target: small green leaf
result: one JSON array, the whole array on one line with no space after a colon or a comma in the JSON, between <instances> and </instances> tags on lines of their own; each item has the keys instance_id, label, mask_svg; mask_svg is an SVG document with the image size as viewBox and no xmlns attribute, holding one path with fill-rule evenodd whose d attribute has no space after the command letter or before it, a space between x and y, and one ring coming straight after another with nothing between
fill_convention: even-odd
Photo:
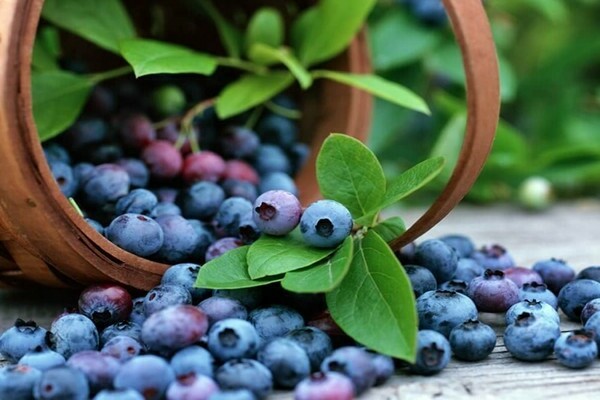
<instances>
[{"instance_id":1,"label":"small green leaf","mask_svg":"<svg viewBox=\"0 0 600 400\"><path fill-rule=\"evenodd\" d=\"M74 122L80 113L93 86L93 81L85 77L62 71L45 71L32 73L32 90L33 112L40 140L45 141L62 132Z\"/></svg>"},{"instance_id":2,"label":"small green leaf","mask_svg":"<svg viewBox=\"0 0 600 400\"><path fill-rule=\"evenodd\" d=\"M247 255L248 271L249 275L253 279L276 275L300 269L311 265L323 259L335 251L335 248L331 249L322 249L308 246L302 239L299 232L297 230L283 237L274 237L266 235L262 235L258 240L251 245Z\"/></svg>"},{"instance_id":3,"label":"small green leaf","mask_svg":"<svg viewBox=\"0 0 600 400\"><path fill-rule=\"evenodd\" d=\"M153 74L168 73L174 74L179 73L196 73L205 75L209 75L213 74L217 66L216 58L210 55L194 51L184 47L154 40L140 39L133 39L121 42L121 54L134 69L136 77Z\"/></svg>"},{"instance_id":4,"label":"small green leaf","mask_svg":"<svg viewBox=\"0 0 600 400\"><path fill-rule=\"evenodd\" d=\"M119 53L119 43L125 39L134 38L136 34L133 24L121 2L117 0L102 0L101 6L97 0L46 0L42 12L43 17L54 24L83 38L111 52Z\"/></svg>"},{"instance_id":5,"label":"small green leaf","mask_svg":"<svg viewBox=\"0 0 600 400\"><path fill-rule=\"evenodd\" d=\"M33 69L40 71L56 70L60 70L57 60L50 52L40 41L36 40L33 49L32 61L32 65Z\"/></svg>"},{"instance_id":6,"label":"small green leaf","mask_svg":"<svg viewBox=\"0 0 600 400\"><path fill-rule=\"evenodd\" d=\"M355 220L369 213L380 206L385 193L385 178L382 168L374 154L360 141L342 134L332 134L323 143L317 159L317 178L320 190L324 197L330 199L338 201L348 208Z\"/></svg>"},{"instance_id":7,"label":"small green leaf","mask_svg":"<svg viewBox=\"0 0 600 400\"><path fill-rule=\"evenodd\" d=\"M294 80L293 76L287 72L273 72L263 75L248 74L243 76L238 80L225 87L218 97L216 103L216 112L220 119L225 119L243 112L255 106L262 104L290 86Z\"/></svg>"},{"instance_id":8,"label":"small green leaf","mask_svg":"<svg viewBox=\"0 0 600 400\"><path fill-rule=\"evenodd\" d=\"M349 272L337 288L326 294L327 304L333 318L343 331L361 344L378 352L411 362L415 360L418 323L414 297L410 282L404 270L391 250L378 234L371 229L363 239L357 239Z\"/></svg>"},{"instance_id":9,"label":"small green leaf","mask_svg":"<svg viewBox=\"0 0 600 400\"><path fill-rule=\"evenodd\" d=\"M406 228L404 221L399 217L395 216L381 222L374 226L373 229L385 242L389 242L394 239L400 236L405 232Z\"/></svg>"},{"instance_id":10,"label":"small green leaf","mask_svg":"<svg viewBox=\"0 0 600 400\"><path fill-rule=\"evenodd\" d=\"M282 45L284 40L284 24L283 19L278 10L270 7L263 7L256 11L248 24L246 35L246 49L250 50L254 44L262 44L276 48Z\"/></svg>"},{"instance_id":11,"label":"small green leaf","mask_svg":"<svg viewBox=\"0 0 600 400\"><path fill-rule=\"evenodd\" d=\"M238 58L242 56L243 37L242 33L225 19L218 10L212 3L210 0L195 0L201 8L202 7L209 17L216 25L220 38L227 52L230 57Z\"/></svg>"},{"instance_id":12,"label":"small green leaf","mask_svg":"<svg viewBox=\"0 0 600 400\"><path fill-rule=\"evenodd\" d=\"M313 78L324 78L361 89L373 95L409 109L429 115L430 111L425 101L419 96L405 87L399 84L374 75L364 74L355 74L323 70L313 71Z\"/></svg>"},{"instance_id":13,"label":"small green leaf","mask_svg":"<svg viewBox=\"0 0 600 400\"><path fill-rule=\"evenodd\" d=\"M348 237L337 251L328 259L306 268L299 270L286 273L281 285L286 290L299 293L319 293L328 292L334 289L339 285L349 269L353 252L353 241L352 237Z\"/></svg>"},{"instance_id":14,"label":"small green leaf","mask_svg":"<svg viewBox=\"0 0 600 400\"><path fill-rule=\"evenodd\" d=\"M275 60L283 63L296 78L303 89L308 89L312 84L313 80L310 74L290 52L288 48L274 48L270 46L258 43L252 46L249 53L252 59L261 60Z\"/></svg>"},{"instance_id":15,"label":"small green leaf","mask_svg":"<svg viewBox=\"0 0 600 400\"><path fill-rule=\"evenodd\" d=\"M195 286L210 289L236 289L260 286L279 281L283 278L281 277L273 277L263 280L252 280L248 274L246 259L249 246L244 246L231 250L201 266Z\"/></svg>"}]
</instances>

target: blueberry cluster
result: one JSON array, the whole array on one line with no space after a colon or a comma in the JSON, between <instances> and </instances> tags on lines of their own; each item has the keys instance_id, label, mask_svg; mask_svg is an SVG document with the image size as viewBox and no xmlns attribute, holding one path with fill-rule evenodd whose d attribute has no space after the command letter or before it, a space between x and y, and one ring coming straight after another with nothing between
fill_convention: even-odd
<instances>
[{"instance_id":1,"label":"blueberry cluster","mask_svg":"<svg viewBox=\"0 0 600 400\"><path fill-rule=\"evenodd\" d=\"M563 261L554 258L537 262L531 268L517 267L511 254L500 245L491 245L476 249L471 239L462 235L450 235L439 238L427 240L417 245L413 243L403 248L397 253L411 281L416 300L419 322L417 361L410 369L415 373L429 375L439 372L449 363L451 352L458 359L469 361L483 360L492 352L496 344L496 333L492 328L479 320L480 312L505 313L506 326L503 336L505 347L515 358L526 361L542 361L554 354L559 363L570 368L582 368L590 365L597 356L600 343L600 273L600 267L590 267L583 270L576 276L573 268ZM559 308L568 319L583 322L583 329L561 334Z\"/></svg>"},{"instance_id":2,"label":"blueberry cluster","mask_svg":"<svg viewBox=\"0 0 600 400\"><path fill-rule=\"evenodd\" d=\"M0 369L0 398L14 400L85 399L106 400L161 399L175 400L194 399L263 399L275 388L293 390L297 400L352 399L373 386L383 384L395 371L393 359L362 348L348 338L331 334L315 326L323 326L324 301L322 296L293 294L276 287L213 291L193 287L200 265L178 264L167 269L160 284L141 297L133 298L127 290L112 283L90 286L81 293L76 311L65 312L55 318L48 331L32 321L19 320L0 336L0 354L13 364Z\"/></svg>"},{"instance_id":3,"label":"blueberry cluster","mask_svg":"<svg viewBox=\"0 0 600 400\"><path fill-rule=\"evenodd\" d=\"M433 26L441 26L447 24L448 18L444 6L441 0L396 0L399 4L407 7L416 18L426 24Z\"/></svg>"},{"instance_id":4,"label":"blueberry cluster","mask_svg":"<svg viewBox=\"0 0 600 400\"><path fill-rule=\"evenodd\" d=\"M194 118L185 120L185 108L197 103L202 105L202 96L189 89L192 82L174 83L161 79L159 84L121 82L113 88L96 87L81 118L65 132L43 147L54 178L65 196L74 198L92 227L118 246L136 255L168 264L187 262L202 263L232 248L255 241L263 229L275 235L294 221L284 221L282 216L268 217L270 209L262 208L259 222L252 219L253 203L260 194L274 190L281 190L298 195L293 177L306 161L309 151L307 144L299 142L299 129L295 121L266 110L256 119L255 129L245 128L249 115L224 121L218 120L209 100L204 111ZM296 112L296 106L292 99L282 95L272 101L280 108ZM342 231L321 224L318 229L334 243ZM305 230L316 229L306 224ZM298 210L284 210L292 214Z\"/></svg>"}]
</instances>

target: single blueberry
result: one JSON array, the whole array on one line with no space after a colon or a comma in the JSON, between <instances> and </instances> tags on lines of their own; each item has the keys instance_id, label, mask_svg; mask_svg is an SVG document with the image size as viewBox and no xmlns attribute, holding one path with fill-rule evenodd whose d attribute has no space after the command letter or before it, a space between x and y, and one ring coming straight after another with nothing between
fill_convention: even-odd
<instances>
[{"instance_id":1,"label":"single blueberry","mask_svg":"<svg viewBox=\"0 0 600 400\"><path fill-rule=\"evenodd\" d=\"M321 366L322 372L338 372L344 374L352 380L355 388L355 394L358 396L374 385L377 378L377 373L370 354L362 348L350 346L345 346L334 350L331 355L325 358Z\"/></svg>"},{"instance_id":2,"label":"single blueberry","mask_svg":"<svg viewBox=\"0 0 600 400\"><path fill-rule=\"evenodd\" d=\"M355 391L353 381L345 375L331 371L329 372L316 372L312 374L299 383L294 390L294 398L297 400L313 400L324 399L347 400L351 400L355 398L354 393Z\"/></svg>"},{"instance_id":3,"label":"single blueberry","mask_svg":"<svg viewBox=\"0 0 600 400\"><path fill-rule=\"evenodd\" d=\"M164 241L164 234L160 225L152 219L143 215L137 214L123 214L114 219L106 229L105 232L107 238L116 245L129 252L142 257L147 257L158 252L162 246Z\"/></svg>"},{"instance_id":4,"label":"single blueberry","mask_svg":"<svg viewBox=\"0 0 600 400\"><path fill-rule=\"evenodd\" d=\"M51 348L62 355L68 360L75 353L86 350L98 350L99 344L99 335L97 329L92 320L82 315L73 313L64 315L55 320L51 325L49 339Z\"/></svg>"},{"instance_id":5,"label":"single blueberry","mask_svg":"<svg viewBox=\"0 0 600 400\"><path fill-rule=\"evenodd\" d=\"M438 290L426 292L417 299L416 306L419 318L419 329L434 330L448 338L452 329L463 322L472 319L476 319L478 314L476 306L470 298L455 291Z\"/></svg>"},{"instance_id":6,"label":"single blueberry","mask_svg":"<svg viewBox=\"0 0 600 400\"><path fill-rule=\"evenodd\" d=\"M116 336L108 340L101 349L101 353L114 358L123 363L141 354L144 349L139 340L136 339L129 336Z\"/></svg>"},{"instance_id":7,"label":"single blueberry","mask_svg":"<svg viewBox=\"0 0 600 400\"><path fill-rule=\"evenodd\" d=\"M486 269L502 270L516 265L511 254L503 247L497 244L485 246L475 252L470 256Z\"/></svg>"},{"instance_id":8,"label":"single blueberry","mask_svg":"<svg viewBox=\"0 0 600 400\"><path fill-rule=\"evenodd\" d=\"M90 393L88 382L84 373L76 369L68 367L58 367L44 371L34 388L33 393L36 400L59 400L63 399L76 400L88 400Z\"/></svg>"},{"instance_id":9,"label":"single blueberry","mask_svg":"<svg viewBox=\"0 0 600 400\"><path fill-rule=\"evenodd\" d=\"M535 282L538 284L544 284L542 277L534 270L522 267L509 267L503 271L506 278L511 280L520 288L527 283L531 283Z\"/></svg>"},{"instance_id":10,"label":"single blueberry","mask_svg":"<svg viewBox=\"0 0 600 400\"><path fill-rule=\"evenodd\" d=\"M227 179L221 185L227 197L241 197L251 202L255 201L258 195L257 188L253 183L246 181L239 180L233 179Z\"/></svg>"},{"instance_id":11,"label":"single blueberry","mask_svg":"<svg viewBox=\"0 0 600 400\"><path fill-rule=\"evenodd\" d=\"M247 320L248 316L248 312L245 306L239 301L232 298L216 296L212 296L202 301L197 306L207 315L210 326L219 321L229 318L233 318Z\"/></svg>"},{"instance_id":12,"label":"single blueberry","mask_svg":"<svg viewBox=\"0 0 600 400\"><path fill-rule=\"evenodd\" d=\"M292 231L299 223L302 212L302 207L300 201L291 193L279 190L275 190L266 192L260 195L254 203L252 216L259 229L263 232L270 235L281 236L285 235Z\"/></svg>"},{"instance_id":13,"label":"single blueberry","mask_svg":"<svg viewBox=\"0 0 600 400\"><path fill-rule=\"evenodd\" d=\"M105 327L118 322L127 320L132 310L132 298L126 289L120 286L113 284L97 284L87 288L81 293L78 301L78 305L80 313L91 319L99 328Z\"/></svg>"},{"instance_id":14,"label":"single blueberry","mask_svg":"<svg viewBox=\"0 0 600 400\"><path fill-rule=\"evenodd\" d=\"M33 351L37 348L46 348L46 336L47 332L45 328L40 327L33 321L24 321L21 319L16 319L14 326L5 331L0 337L0 353L10 362L15 363L27 353Z\"/></svg>"},{"instance_id":15,"label":"single blueberry","mask_svg":"<svg viewBox=\"0 0 600 400\"><path fill-rule=\"evenodd\" d=\"M187 218L205 220L210 219L218 210L225 197L225 193L219 185L211 182L199 182L194 184L180 194L177 199L177 203L181 208L183 216Z\"/></svg>"},{"instance_id":16,"label":"single blueberry","mask_svg":"<svg viewBox=\"0 0 600 400\"><path fill-rule=\"evenodd\" d=\"M589 266L580 271L579 272L576 277L576 279L589 279L594 280L598 282L600 282L600 266Z\"/></svg>"},{"instance_id":17,"label":"single blueberry","mask_svg":"<svg viewBox=\"0 0 600 400\"><path fill-rule=\"evenodd\" d=\"M156 218L156 221L162 230L164 238L163 243L159 250L155 255L158 259L171 264L181 263L190 259L196 248L198 237L196 231L188 220L178 215L165 215Z\"/></svg>"},{"instance_id":18,"label":"single blueberry","mask_svg":"<svg viewBox=\"0 0 600 400\"><path fill-rule=\"evenodd\" d=\"M271 372L263 365L257 361L250 359L233 359L223 364L215 373L216 380L220 387L225 390L240 389L248 389L259 399L264 399L271 393L273 386L273 380Z\"/></svg>"},{"instance_id":19,"label":"single blueberry","mask_svg":"<svg viewBox=\"0 0 600 400\"><path fill-rule=\"evenodd\" d=\"M263 346L259 351L256 358L271 371L275 385L279 387L289 389L293 388L310 374L311 369L309 357L304 349L293 340L285 338L276 338Z\"/></svg>"},{"instance_id":20,"label":"single blueberry","mask_svg":"<svg viewBox=\"0 0 600 400\"><path fill-rule=\"evenodd\" d=\"M126 158L115 161L115 163L121 167L126 171L129 176L130 180L130 186L133 188L143 188L147 186L150 177L150 173L148 169L144 163L140 160L136 158Z\"/></svg>"},{"instance_id":21,"label":"single blueberry","mask_svg":"<svg viewBox=\"0 0 600 400\"><path fill-rule=\"evenodd\" d=\"M155 194L148 190L144 189L134 189L124 196L118 199L115 208L115 213L118 215L129 213L148 215L158 203L158 200Z\"/></svg>"},{"instance_id":22,"label":"single blueberry","mask_svg":"<svg viewBox=\"0 0 600 400\"><path fill-rule=\"evenodd\" d=\"M173 355L170 361L171 366L177 378L184 377L191 374L206 375L204 376L213 377L213 371L215 362L213 357L209 351L197 345L193 345L182 349Z\"/></svg>"},{"instance_id":23,"label":"single blueberry","mask_svg":"<svg viewBox=\"0 0 600 400\"><path fill-rule=\"evenodd\" d=\"M581 314L581 321L585 326L585 324L590 317L597 312L600 311L600 298L595 299L591 300L583 307Z\"/></svg>"},{"instance_id":24,"label":"single blueberry","mask_svg":"<svg viewBox=\"0 0 600 400\"><path fill-rule=\"evenodd\" d=\"M540 261L534 264L532 268L535 271L539 273L543 281L554 294L558 295L561 288L571 281L575 278L575 272L573 268L567 264L564 260L560 260L555 258L550 258L552 259Z\"/></svg>"},{"instance_id":25,"label":"single blueberry","mask_svg":"<svg viewBox=\"0 0 600 400\"><path fill-rule=\"evenodd\" d=\"M468 361L481 361L491 354L496 344L496 335L494 331L490 326L483 323L476 319L472 319L454 327L450 334L449 340L452 351L457 358Z\"/></svg>"},{"instance_id":26,"label":"single blueberry","mask_svg":"<svg viewBox=\"0 0 600 400\"><path fill-rule=\"evenodd\" d=\"M81 187L83 196L85 200L90 206L97 207L101 207L108 203L112 203L129 192L130 181L129 176L123 168L115 164L102 164L95 167Z\"/></svg>"},{"instance_id":27,"label":"single blueberry","mask_svg":"<svg viewBox=\"0 0 600 400\"><path fill-rule=\"evenodd\" d=\"M568 283L564 286L563 286L558 295L558 305L568 318L574 321L579 321L581 313L585 305L590 301L597 298L600 298L600 283L587 279L578 279Z\"/></svg>"},{"instance_id":28,"label":"single blueberry","mask_svg":"<svg viewBox=\"0 0 600 400\"><path fill-rule=\"evenodd\" d=\"M127 336L139 341L141 336L141 325L135 322L129 321L121 321L107 327L102 331L100 337L100 341L101 345L105 344L113 338L117 336Z\"/></svg>"},{"instance_id":29,"label":"single blueberry","mask_svg":"<svg viewBox=\"0 0 600 400\"><path fill-rule=\"evenodd\" d=\"M250 312L248 319L254 326L260 338L266 342L285 335L292 330L300 328L304 326L304 318L296 311L287 306L277 305L272 305L266 307L256 308Z\"/></svg>"},{"instance_id":30,"label":"single blueberry","mask_svg":"<svg viewBox=\"0 0 600 400\"><path fill-rule=\"evenodd\" d=\"M345 238L349 236L352 230L353 222L350 212L341 204L332 200L320 200L309 205L304 211L300 219L300 230L305 241L310 245L315 247L328 248L335 247L342 243Z\"/></svg>"},{"instance_id":31,"label":"single blueberry","mask_svg":"<svg viewBox=\"0 0 600 400\"><path fill-rule=\"evenodd\" d=\"M437 374L446 367L450 360L451 351L449 343L445 336L435 331L429 330L419 330L417 338L416 358L415 363L410 365L409 369L412 373L427 376Z\"/></svg>"},{"instance_id":32,"label":"single blueberry","mask_svg":"<svg viewBox=\"0 0 600 400\"><path fill-rule=\"evenodd\" d=\"M71 167L67 164L59 161L50 161L49 165L51 172L63 195L67 197L73 197L77 191L78 187L78 183L76 178Z\"/></svg>"},{"instance_id":33,"label":"single blueberry","mask_svg":"<svg viewBox=\"0 0 600 400\"><path fill-rule=\"evenodd\" d=\"M192 304L192 298L190 292L184 287L177 285L170 284L162 285L162 284L151 289L146 295L144 301L144 311L147 317L156 312L173 305L184 304Z\"/></svg>"},{"instance_id":34,"label":"single blueberry","mask_svg":"<svg viewBox=\"0 0 600 400\"><path fill-rule=\"evenodd\" d=\"M312 371L318 371L324 359L332 353L333 349L331 338L326 333L319 329L311 326L304 327L295 329L287 333L284 337L289 339L295 342L304 349L308 356L310 361Z\"/></svg>"},{"instance_id":35,"label":"single blueberry","mask_svg":"<svg viewBox=\"0 0 600 400\"><path fill-rule=\"evenodd\" d=\"M453 279L456 279L464 281L468 283L473 279L480 276L484 273L485 269L475 260L471 258L461 258L458 260L457 267Z\"/></svg>"},{"instance_id":36,"label":"single blueberry","mask_svg":"<svg viewBox=\"0 0 600 400\"><path fill-rule=\"evenodd\" d=\"M519 301L519 288L514 282L505 278L504 273L500 270L491 270L489 269L485 271L483 276L473 279L468 288L468 295L475 303L479 311L490 312L505 312L511 306Z\"/></svg>"},{"instance_id":37,"label":"single blueberry","mask_svg":"<svg viewBox=\"0 0 600 400\"><path fill-rule=\"evenodd\" d=\"M162 216L171 215L176 215L180 216L182 213L180 207L173 203L169 202L158 202L152 209L149 214L149 216L155 219Z\"/></svg>"},{"instance_id":38,"label":"single blueberry","mask_svg":"<svg viewBox=\"0 0 600 400\"><path fill-rule=\"evenodd\" d=\"M166 392L166 398L170 400L204 399L208 399L213 394L219 392L219 387L213 379L207 376L192 374L190 374L171 383Z\"/></svg>"},{"instance_id":39,"label":"single blueberry","mask_svg":"<svg viewBox=\"0 0 600 400\"><path fill-rule=\"evenodd\" d=\"M285 149L289 149L297 142L298 134L298 127L292 120L276 114L270 114L261 119L257 127L257 131L262 141L266 143L275 145Z\"/></svg>"},{"instance_id":40,"label":"single blueberry","mask_svg":"<svg viewBox=\"0 0 600 400\"><path fill-rule=\"evenodd\" d=\"M214 218L213 223L215 227L215 230L219 236L223 237L227 236L232 237L241 237L244 233L243 229L256 225L253 223L249 223L252 221L253 209L252 203L241 197L230 197L221 204Z\"/></svg>"},{"instance_id":41,"label":"single blueberry","mask_svg":"<svg viewBox=\"0 0 600 400\"><path fill-rule=\"evenodd\" d=\"M187 289L190 293L192 297L192 302L196 303L209 296L211 292L210 290L195 287L197 276L201 265L189 263L180 263L182 264L177 264L170 267L166 270L161 279L161 285L178 285Z\"/></svg>"},{"instance_id":42,"label":"single blueberry","mask_svg":"<svg viewBox=\"0 0 600 400\"><path fill-rule=\"evenodd\" d=\"M554 352L559 363L569 368L576 369L584 368L590 366L598 356L598 348L594 338L596 333L583 329L563 333L556 341L554 347Z\"/></svg>"},{"instance_id":43,"label":"single blueberry","mask_svg":"<svg viewBox=\"0 0 600 400\"><path fill-rule=\"evenodd\" d=\"M258 189L257 193L260 194L273 190L282 190L293 194L297 196L299 191L293 179L287 174L283 172L271 172L261 176L260 182L258 185Z\"/></svg>"},{"instance_id":44,"label":"single blueberry","mask_svg":"<svg viewBox=\"0 0 600 400\"><path fill-rule=\"evenodd\" d=\"M208 333L208 349L219 361L224 362L236 358L253 358L259 348L260 340L257 331L253 325L245 320L232 318L222 320L215 323L210 329Z\"/></svg>"},{"instance_id":45,"label":"single blueberry","mask_svg":"<svg viewBox=\"0 0 600 400\"><path fill-rule=\"evenodd\" d=\"M457 252L451 247L442 241L437 239L429 239L418 245L415 254L415 263L430 270L435 277L438 283L441 283L452 279L457 269L458 257Z\"/></svg>"},{"instance_id":46,"label":"single blueberry","mask_svg":"<svg viewBox=\"0 0 600 400\"><path fill-rule=\"evenodd\" d=\"M34 350L27 353L19 359L18 364L23 365L27 365L38 370L43 371L56 367L65 365L66 361L65 357L58 353L42 346L37 346Z\"/></svg>"},{"instance_id":47,"label":"single blueberry","mask_svg":"<svg viewBox=\"0 0 600 400\"><path fill-rule=\"evenodd\" d=\"M292 170L290 160L282 149L277 146L269 144L261 144L255 151L253 159L253 165L257 172L261 175L274 172L282 172L288 174L290 174Z\"/></svg>"},{"instance_id":48,"label":"single blueberry","mask_svg":"<svg viewBox=\"0 0 600 400\"><path fill-rule=\"evenodd\" d=\"M226 237L217 240L208 247L206 251L205 258L206 262L210 261L220 256L229 251L240 247L244 244L241 239L234 237Z\"/></svg>"},{"instance_id":49,"label":"single blueberry","mask_svg":"<svg viewBox=\"0 0 600 400\"><path fill-rule=\"evenodd\" d=\"M32 393L34 388L41 378L43 372L31 366L30 365L18 365L11 365L0 368L0 398L8 400L29 400L33 399Z\"/></svg>"},{"instance_id":50,"label":"single blueberry","mask_svg":"<svg viewBox=\"0 0 600 400\"><path fill-rule=\"evenodd\" d=\"M519 298L521 301L526 300L535 300L542 301L550 305L555 309L559 308L558 307L558 300L556 296L549 290L545 284L539 284L535 282L530 283L525 283L519 292Z\"/></svg>"},{"instance_id":51,"label":"single blueberry","mask_svg":"<svg viewBox=\"0 0 600 400\"><path fill-rule=\"evenodd\" d=\"M92 394L104 389L108 389L112 388L114 378L121 367L120 361L115 358L97 351L82 351L72 355L67 362L67 366L83 372L88 382L90 391Z\"/></svg>"},{"instance_id":52,"label":"single blueberry","mask_svg":"<svg viewBox=\"0 0 600 400\"><path fill-rule=\"evenodd\" d=\"M142 394L146 400L158 400L162 399L168 387L175 379L175 375L171 367L163 358L153 355L142 355L134 358L122 365L113 382L115 389L132 389L137 391Z\"/></svg>"},{"instance_id":53,"label":"single blueberry","mask_svg":"<svg viewBox=\"0 0 600 400\"><path fill-rule=\"evenodd\" d=\"M221 153L228 158L244 158L253 156L256 152L260 144L260 140L256 133L247 128L239 126L229 126L219 138Z\"/></svg>"},{"instance_id":54,"label":"single blueberry","mask_svg":"<svg viewBox=\"0 0 600 400\"><path fill-rule=\"evenodd\" d=\"M555 322L555 323L560 324L560 317L557 311L553 307L546 303L535 300L524 300L514 304L508 309L505 315L506 325L514 324L518 316L525 312L532 314L537 318L541 319L545 318Z\"/></svg>"},{"instance_id":55,"label":"single blueberry","mask_svg":"<svg viewBox=\"0 0 600 400\"><path fill-rule=\"evenodd\" d=\"M507 327L504 333L504 344L513 357L526 361L540 361L546 359L553 351L555 342L560 335L560 326L556 322L549 319L535 317L532 313L524 312L517 316L515 322Z\"/></svg>"},{"instance_id":56,"label":"single blueberry","mask_svg":"<svg viewBox=\"0 0 600 400\"><path fill-rule=\"evenodd\" d=\"M473 242L469 237L463 235L455 234L450 235L446 235L439 238L442 241L451 247L455 249L458 254L460 258L466 258L470 257L475 250L475 246Z\"/></svg>"}]
</instances>

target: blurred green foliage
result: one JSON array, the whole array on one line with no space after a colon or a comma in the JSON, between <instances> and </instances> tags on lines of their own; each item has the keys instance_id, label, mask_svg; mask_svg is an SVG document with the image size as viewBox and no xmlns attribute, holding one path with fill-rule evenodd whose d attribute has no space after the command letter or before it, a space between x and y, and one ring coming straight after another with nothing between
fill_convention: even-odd
<instances>
[{"instance_id":1,"label":"blurred green foliage","mask_svg":"<svg viewBox=\"0 0 600 400\"><path fill-rule=\"evenodd\" d=\"M550 179L559 197L600 195L600 0L486 0L485 5L493 28L500 64L502 103L501 119L492 153L478 181L468 197L470 201L483 202L515 199L518 187L528 176L541 176ZM429 195L437 193L449 177L461 146L466 120L464 77L461 57L450 26L434 27L423 24L398 0L381 0L370 19L370 37L374 68L378 74L401 83L425 96L434 113L432 117L423 116L377 100L369 146L383 159L387 174L394 175L428 156L444 155L447 159L447 170L441 174Z\"/></svg>"}]
</instances>

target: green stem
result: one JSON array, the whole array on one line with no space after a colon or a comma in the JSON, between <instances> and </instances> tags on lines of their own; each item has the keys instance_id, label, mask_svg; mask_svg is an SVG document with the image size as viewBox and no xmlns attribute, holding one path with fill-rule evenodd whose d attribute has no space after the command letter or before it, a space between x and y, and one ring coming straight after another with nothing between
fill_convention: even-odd
<instances>
[{"instance_id":1,"label":"green stem","mask_svg":"<svg viewBox=\"0 0 600 400\"><path fill-rule=\"evenodd\" d=\"M184 114L181 119L181 133L174 146L179 149L185 142L186 137L189 141L193 152L200 152L200 147L196 135L194 134L193 123L193 119L197 116L202 114L203 112L214 104L216 100L214 97L200 102L195 105Z\"/></svg>"},{"instance_id":2,"label":"green stem","mask_svg":"<svg viewBox=\"0 0 600 400\"><path fill-rule=\"evenodd\" d=\"M299 119L302 117L302 113L300 111L280 106L272 101L269 101L264 104L268 109L276 114L280 115L289 119Z\"/></svg>"},{"instance_id":3,"label":"green stem","mask_svg":"<svg viewBox=\"0 0 600 400\"><path fill-rule=\"evenodd\" d=\"M264 110L264 106L258 106L260 107L255 107L254 109L247 120L244 126L249 129L253 129L256 125L258 121Z\"/></svg>"},{"instance_id":4,"label":"green stem","mask_svg":"<svg viewBox=\"0 0 600 400\"><path fill-rule=\"evenodd\" d=\"M84 217L84 215L81 209L76 202L72 197L69 197L68 199L70 203L75 209L78 214L82 217Z\"/></svg>"},{"instance_id":5,"label":"green stem","mask_svg":"<svg viewBox=\"0 0 600 400\"><path fill-rule=\"evenodd\" d=\"M125 66L119 68L99 73L93 74L89 76L91 81L95 83L98 83L105 80L111 79L130 74L133 70L131 66Z\"/></svg>"},{"instance_id":6,"label":"green stem","mask_svg":"<svg viewBox=\"0 0 600 400\"><path fill-rule=\"evenodd\" d=\"M258 75L263 75L269 72L268 68L257 64L240 59L236 58L228 57L218 57L217 60L218 64L225 67L229 67L251 72Z\"/></svg>"}]
</instances>

